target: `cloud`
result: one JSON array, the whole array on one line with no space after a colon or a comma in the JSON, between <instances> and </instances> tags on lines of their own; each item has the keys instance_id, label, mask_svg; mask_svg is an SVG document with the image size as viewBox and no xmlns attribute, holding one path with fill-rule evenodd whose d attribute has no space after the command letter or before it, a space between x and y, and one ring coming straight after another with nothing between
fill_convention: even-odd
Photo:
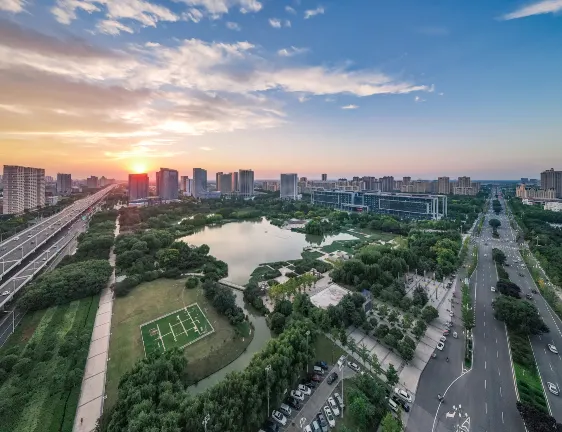
<instances>
[{"instance_id":1,"label":"cloud","mask_svg":"<svg viewBox=\"0 0 562 432\"><path fill-rule=\"evenodd\" d=\"M233 22L227 22L226 25L227 28L231 30L240 31L241 29L241 28L237 23Z\"/></svg>"},{"instance_id":2,"label":"cloud","mask_svg":"<svg viewBox=\"0 0 562 432\"><path fill-rule=\"evenodd\" d=\"M418 103L422 103L426 101L426 100L422 98L419 96L415 96L414 99L415 102Z\"/></svg>"},{"instance_id":3,"label":"cloud","mask_svg":"<svg viewBox=\"0 0 562 432\"><path fill-rule=\"evenodd\" d=\"M0 0L0 10L2 10L15 13L23 12L24 11L24 7L28 1L24 0Z\"/></svg>"},{"instance_id":4,"label":"cloud","mask_svg":"<svg viewBox=\"0 0 562 432\"><path fill-rule=\"evenodd\" d=\"M191 6L199 7L204 10L209 14L214 15L220 15L228 13L231 8L238 7L241 13L257 12L262 9L262 3L256 0L174 0L176 1L185 3Z\"/></svg>"},{"instance_id":5,"label":"cloud","mask_svg":"<svg viewBox=\"0 0 562 432\"><path fill-rule=\"evenodd\" d=\"M203 146L204 147L199 147L200 150L207 151L212 151L213 149L209 147Z\"/></svg>"},{"instance_id":6,"label":"cloud","mask_svg":"<svg viewBox=\"0 0 562 432\"><path fill-rule=\"evenodd\" d=\"M522 7L518 9L513 12L503 15L500 19L505 20L509 20L527 17L537 15L543 14L554 13L562 11L562 0L544 0Z\"/></svg>"},{"instance_id":7,"label":"cloud","mask_svg":"<svg viewBox=\"0 0 562 432\"><path fill-rule=\"evenodd\" d=\"M297 13L295 9L294 8L290 6L286 6L285 9L285 11L292 14L296 14Z\"/></svg>"},{"instance_id":8,"label":"cloud","mask_svg":"<svg viewBox=\"0 0 562 432\"><path fill-rule=\"evenodd\" d=\"M441 92L437 94L440 96L443 96L444 94L445 93Z\"/></svg>"},{"instance_id":9,"label":"cloud","mask_svg":"<svg viewBox=\"0 0 562 432\"><path fill-rule=\"evenodd\" d=\"M289 20L285 20L284 22L284 26L287 27L291 27L291 21Z\"/></svg>"},{"instance_id":10,"label":"cloud","mask_svg":"<svg viewBox=\"0 0 562 432\"><path fill-rule=\"evenodd\" d=\"M310 98L303 95L302 95L298 97L298 101L301 103L308 102L306 101L310 100Z\"/></svg>"},{"instance_id":11,"label":"cloud","mask_svg":"<svg viewBox=\"0 0 562 432\"><path fill-rule=\"evenodd\" d=\"M310 10L306 10L304 14L304 19L308 19L319 14L324 14L324 8L320 6L315 9Z\"/></svg>"},{"instance_id":12,"label":"cloud","mask_svg":"<svg viewBox=\"0 0 562 432\"><path fill-rule=\"evenodd\" d=\"M306 48L300 48L292 46L290 48L286 48L278 50L277 53L279 56L286 57L290 57L307 52L309 50Z\"/></svg>"},{"instance_id":13,"label":"cloud","mask_svg":"<svg viewBox=\"0 0 562 432\"><path fill-rule=\"evenodd\" d=\"M269 21L269 23L272 27L277 28L281 28L282 25L280 20L275 18L270 18Z\"/></svg>"},{"instance_id":14,"label":"cloud","mask_svg":"<svg viewBox=\"0 0 562 432\"><path fill-rule=\"evenodd\" d=\"M182 15L182 19L187 21L191 21L196 23L200 22L204 15L203 14L200 10L194 8L190 8L188 12L184 12Z\"/></svg>"},{"instance_id":15,"label":"cloud","mask_svg":"<svg viewBox=\"0 0 562 432\"><path fill-rule=\"evenodd\" d=\"M117 35L123 32L130 33L134 33L133 29L115 20L102 20L97 23L96 28L102 33L113 35Z\"/></svg>"},{"instance_id":16,"label":"cloud","mask_svg":"<svg viewBox=\"0 0 562 432\"><path fill-rule=\"evenodd\" d=\"M180 18L166 7L152 3L147 0L57 0L51 11L59 23L68 24L77 18L76 11L81 10L91 13L102 11L101 7L105 7L105 15L107 20L116 21L122 19L128 19L137 21L146 27L155 27L159 21L178 21Z\"/></svg>"},{"instance_id":17,"label":"cloud","mask_svg":"<svg viewBox=\"0 0 562 432\"><path fill-rule=\"evenodd\" d=\"M418 33L430 36L445 36L449 34L449 30L448 29L444 27L434 26L425 26L427 27L422 27L418 29L417 30Z\"/></svg>"},{"instance_id":18,"label":"cloud","mask_svg":"<svg viewBox=\"0 0 562 432\"><path fill-rule=\"evenodd\" d=\"M359 108L359 106L352 104L344 106L342 106L341 109L346 110L354 110Z\"/></svg>"}]
</instances>

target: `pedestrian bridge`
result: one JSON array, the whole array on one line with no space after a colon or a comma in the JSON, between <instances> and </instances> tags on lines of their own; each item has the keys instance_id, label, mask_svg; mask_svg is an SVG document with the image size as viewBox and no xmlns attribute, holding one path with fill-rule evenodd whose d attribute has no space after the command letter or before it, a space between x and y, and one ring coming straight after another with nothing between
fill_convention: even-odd
<instances>
[{"instance_id":1,"label":"pedestrian bridge","mask_svg":"<svg viewBox=\"0 0 562 432\"><path fill-rule=\"evenodd\" d=\"M245 287L234 283L226 279L222 279L218 281L220 282L219 283L225 286L235 289L239 291L244 291L245 289Z\"/></svg>"}]
</instances>

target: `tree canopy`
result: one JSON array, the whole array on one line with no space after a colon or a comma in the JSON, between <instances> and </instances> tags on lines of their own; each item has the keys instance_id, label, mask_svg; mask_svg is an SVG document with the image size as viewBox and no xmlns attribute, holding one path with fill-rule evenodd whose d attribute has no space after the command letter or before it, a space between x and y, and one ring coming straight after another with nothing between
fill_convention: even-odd
<instances>
[{"instance_id":1,"label":"tree canopy","mask_svg":"<svg viewBox=\"0 0 562 432\"><path fill-rule=\"evenodd\" d=\"M494 300L493 304L494 314L497 319L504 322L510 330L526 334L541 334L550 331L538 313L536 306L526 301L522 301L509 296L502 295Z\"/></svg>"}]
</instances>

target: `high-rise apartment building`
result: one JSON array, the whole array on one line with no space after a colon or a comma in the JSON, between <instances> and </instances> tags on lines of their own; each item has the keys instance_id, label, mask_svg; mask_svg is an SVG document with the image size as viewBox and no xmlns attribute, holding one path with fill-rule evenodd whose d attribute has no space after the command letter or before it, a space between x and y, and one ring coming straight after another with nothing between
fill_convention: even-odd
<instances>
[{"instance_id":1,"label":"high-rise apartment building","mask_svg":"<svg viewBox=\"0 0 562 432\"><path fill-rule=\"evenodd\" d=\"M193 194L193 190L192 186L193 182L189 177L190 176L181 176L180 185L180 189L182 193L186 196L192 196Z\"/></svg>"},{"instance_id":2,"label":"high-rise apartment building","mask_svg":"<svg viewBox=\"0 0 562 432\"><path fill-rule=\"evenodd\" d=\"M56 187L56 191L58 195L66 196L71 194L72 190L72 181L71 174L58 173L57 176Z\"/></svg>"},{"instance_id":3,"label":"high-rise apartment building","mask_svg":"<svg viewBox=\"0 0 562 432\"><path fill-rule=\"evenodd\" d=\"M178 199L178 193L179 175L177 170L166 168L160 168L160 172L156 172L156 193L160 198L160 199L165 201L174 200Z\"/></svg>"},{"instance_id":4,"label":"high-rise apartment building","mask_svg":"<svg viewBox=\"0 0 562 432\"><path fill-rule=\"evenodd\" d=\"M86 179L86 186L89 188L93 189L98 187L98 177L96 176L92 176Z\"/></svg>"},{"instance_id":5,"label":"high-rise apartment building","mask_svg":"<svg viewBox=\"0 0 562 432\"><path fill-rule=\"evenodd\" d=\"M18 166L4 165L3 183L4 187L4 191L3 214L17 214L21 213L25 210L32 210L45 205L45 173L44 169Z\"/></svg>"},{"instance_id":6,"label":"high-rise apartment building","mask_svg":"<svg viewBox=\"0 0 562 432\"><path fill-rule=\"evenodd\" d=\"M219 191L220 191L220 183L221 177L223 174L223 172L217 172L216 175L216 180L215 182L216 186L216 190Z\"/></svg>"},{"instance_id":7,"label":"high-rise apartment building","mask_svg":"<svg viewBox=\"0 0 562 432\"><path fill-rule=\"evenodd\" d=\"M207 170L200 168L193 168L193 196L197 198L204 197L207 195Z\"/></svg>"},{"instance_id":8,"label":"high-rise apartment building","mask_svg":"<svg viewBox=\"0 0 562 432\"><path fill-rule=\"evenodd\" d=\"M450 182L450 178L446 176L442 176L444 177L438 177L438 183L437 192L440 194L450 194L451 190Z\"/></svg>"},{"instance_id":9,"label":"high-rise apartment building","mask_svg":"<svg viewBox=\"0 0 562 432\"><path fill-rule=\"evenodd\" d=\"M392 192L394 189L394 177L392 176L383 176L381 180L381 190L384 192Z\"/></svg>"},{"instance_id":10,"label":"high-rise apartment building","mask_svg":"<svg viewBox=\"0 0 562 432\"><path fill-rule=\"evenodd\" d=\"M140 174L129 174L128 191L128 195L129 201L145 198L149 197L149 177L147 173L142 173Z\"/></svg>"},{"instance_id":11,"label":"high-rise apartment building","mask_svg":"<svg viewBox=\"0 0 562 432\"><path fill-rule=\"evenodd\" d=\"M408 186L411 182L411 177L407 176L405 177L403 177L402 182L402 186Z\"/></svg>"},{"instance_id":12,"label":"high-rise apartment building","mask_svg":"<svg viewBox=\"0 0 562 432\"><path fill-rule=\"evenodd\" d=\"M280 199L289 199L296 200L298 195L297 184L297 174L293 173L287 174L281 174L280 179Z\"/></svg>"},{"instance_id":13,"label":"high-rise apartment building","mask_svg":"<svg viewBox=\"0 0 562 432\"><path fill-rule=\"evenodd\" d=\"M554 189L556 194L556 198L562 198L562 171L555 171L552 167L550 170L546 170L541 173L541 189L545 190Z\"/></svg>"},{"instance_id":14,"label":"high-rise apartment building","mask_svg":"<svg viewBox=\"0 0 562 432\"><path fill-rule=\"evenodd\" d=\"M220 194L231 194L235 189L234 190L233 180L234 178L232 173L223 173L221 172L219 177L218 175L218 189L216 189L222 193Z\"/></svg>"},{"instance_id":15,"label":"high-rise apartment building","mask_svg":"<svg viewBox=\"0 0 562 432\"><path fill-rule=\"evenodd\" d=\"M249 197L253 196L254 190L254 174L253 170L249 169L248 170L240 169L239 172L239 189L240 195L244 196Z\"/></svg>"},{"instance_id":16,"label":"high-rise apartment building","mask_svg":"<svg viewBox=\"0 0 562 432\"><path fill-rule=\"evenodd\" d=\"M237 172L233 172L232 175L233 192L235 192L239 191L239 173Z\"/></svg>"},{"instance_id":17,"label":"high-rise apartment building","mask_svg":"<svg viewBox=\"0 0 562 432\"><path fill-rule=\"evenodd\" d=\"M323 173L325 174L321 174L321 180L325 182L326 180L327 182L327 174Z\"/></svg>"}]
</instances>

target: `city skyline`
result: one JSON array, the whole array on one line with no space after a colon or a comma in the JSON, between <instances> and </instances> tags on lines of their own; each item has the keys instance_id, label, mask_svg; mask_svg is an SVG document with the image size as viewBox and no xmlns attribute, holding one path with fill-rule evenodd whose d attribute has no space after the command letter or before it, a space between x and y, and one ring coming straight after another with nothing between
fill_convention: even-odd
<instances>
[{"instance_id":1,"label":"city skyline","mask_svg":"<svg viewBox=\"0 0 562 432\"><path fill-rule=\"evenodd\" d=\"M522 176L534 177L553 161L562 159L559 95L562 88L558 75L562 60L555 55L562 32L559 2L538 1L510 4L496 0L483 4L425 5L409 0L381 4L361 2L273 2L242 0L133 1L124 9L115 0L72 2L52 0L45 2L13 1L0 3L0 113L1 156L4 164L42 166L51 176L64 170L79 179L100 171L110 178L126 179L129 173L152 172L173 164L180 173L190 173L193 167L205 166L210 174L231 166L253 166L256 178L269 179L288 171L315 178L326 171L336 178L356 175L432 177L465 175L484 180L516 179Z\"/></svg>"}]
</instances>

